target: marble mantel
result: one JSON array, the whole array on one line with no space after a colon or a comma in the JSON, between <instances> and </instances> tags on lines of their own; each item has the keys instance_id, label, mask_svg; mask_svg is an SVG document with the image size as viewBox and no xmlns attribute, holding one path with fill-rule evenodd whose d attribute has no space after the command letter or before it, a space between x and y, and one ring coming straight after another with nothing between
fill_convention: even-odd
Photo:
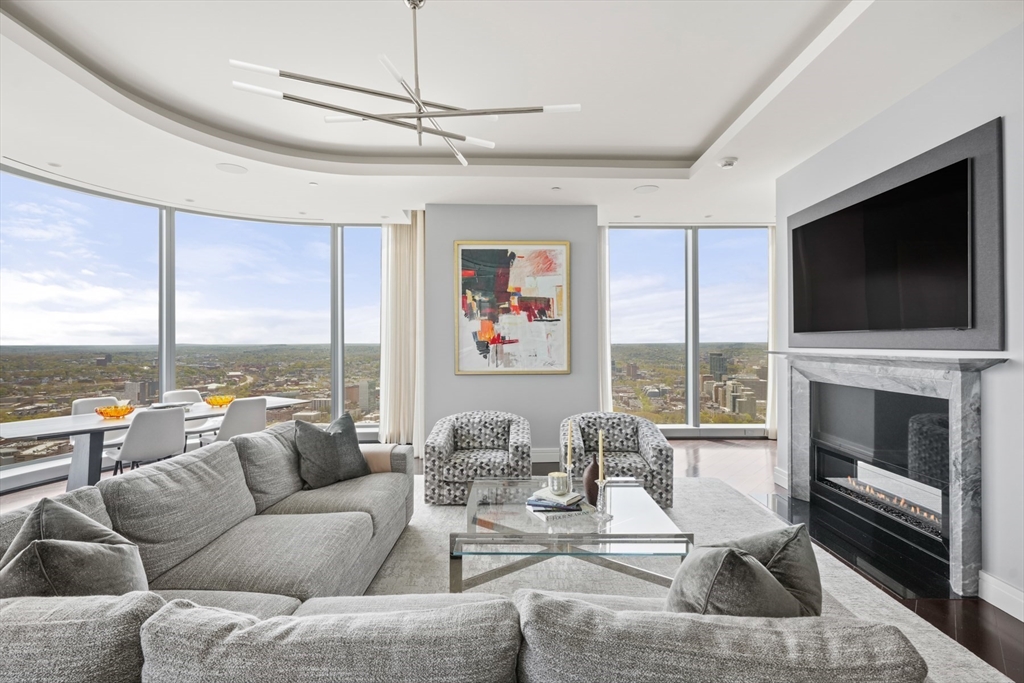
<instances>
[{"instance_id":1,"label":"marble mantel","mask_svg":"<svg viewBox=\"0 0 1024 683\"><path fill-rule=\"evenodd\" d=\"M784 399L789 404L789 474L790 496L802 500L810 499L811 427L811 382L820 382L939 398L949 400L949 452L950 458L949 507L950 585L955 592L964 596L977 596L979 571L981 567L981 371L1004 362L1005 358L954 358L823 354L803 352L771 352L785 360L787 368Z\"/></svg>"}]
</instances>

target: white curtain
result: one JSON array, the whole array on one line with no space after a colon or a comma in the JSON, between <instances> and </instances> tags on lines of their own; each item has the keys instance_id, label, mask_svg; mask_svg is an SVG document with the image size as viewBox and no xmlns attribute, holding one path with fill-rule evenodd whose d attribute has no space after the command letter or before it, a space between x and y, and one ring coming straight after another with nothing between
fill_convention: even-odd
<instances>
[{"instance_id":1,"label":"white curtain","mask_svg":"<svg viewBox=\"0 0 1024 683\"><path fill-rule=\"evenodd\" d=\"M598 370L600 395L599 400L599 410L609 412L613 410L611 364L610 317L610 290L608 240L608 226L599 226L599 288L598 329L597 342L599 346L598 353L599 368Z\"/></svg>"},{"instance_id":2,"label":"white curtain","mask_svg":"<svg viewBox=\"0 0 1024 683\"><path fill-rule=\"evenodd\" d=\"M412 211L411 225L386 224L382 226L381 309L381 369L379 438L382 443L414 444L417 457L422 457L424 435L424 319L425 217L423 210Z\"/></svg>"},{"instance_id":3,"label":"white curtain","mask_svg":"<svg viewBox=\"0 0 1024 683\"><path fill-rule=\"evenodd\" d=\"M778 290L776 260L776 225L768 227L768 263L769 267L768 300L769 311L768 322L768 351L777 351L775 337L777 326L777 307L776 298ZM766 426L768 439L777 439L777 384L778 366L777 357L769 353L768 360L768 388L766 414Z\"/></svg>"}]
</instances>

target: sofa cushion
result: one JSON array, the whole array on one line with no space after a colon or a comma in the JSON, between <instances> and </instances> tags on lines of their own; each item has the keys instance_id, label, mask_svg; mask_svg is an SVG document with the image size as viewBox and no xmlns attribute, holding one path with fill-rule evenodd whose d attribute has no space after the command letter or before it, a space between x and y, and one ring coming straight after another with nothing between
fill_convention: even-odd
<instances>
[{"instance_id":1,"label":"sofa cushion","mask_svg":"<svg viewBox=\"0 0 1024 683\"><path fill-rule=\"evenodd\" d=\"M217 442L206 447L103 480L99 484L114 529L138 546L150 582L193 555L239 523L255 514L255 505L246 483L234 445L229 442Z\"/></svg>"},{"instance_id":2,"label":"sofa cushion","mask_svg":"<svg viewBox=\"0 0 1024 683\"><path fill-rule=\"evenodd\" d=\"M345 594L350 580L359 573L353 570L373 536L370 515L360 512L306 515L260 515L246 519L192 556L151 582L151 589L193 589L256 592L290 596L303 600L310 598Z\"/></svg>"},{"instance_id":3,"label":"sofa cushion","mask_svg":"<svg viewBox=\"0 0 1024 683\"><path fill-rule=\"evenodd\" d=\"M477 449L500 450L508 451L510 420L508 414L491 411L473 411L457 415L454 433L455 442L454 446L455 450L470 450Z\"/></svg>"},{"instance_id":4,"label":"sofa cushion","mask_svg":"<svg viewBox=\"0 0 1024 683\"><path fill-rule=\"evenodd\" d=\"M371 595L316 598L308 600L295 610L293 616L305 616L339 614L360 614L432 610L467 604L498 600L507 601L506 597L494 594L480 593L438 593L428 594Z\"/></svg>"},{"instance_id":5,"label":"sofa cushion","mask_svg":"<svg viewBox=\"0 0 1024 683\"><path fill-rule=\"evenodd\" d=\"M96 487L88 486L54 496L52 500L82 513L106 527L111 528L111 521L105 507L102 495ZM36 506L30 505L0 514L0 556L5 552L14 538L22 528L25 520Z\"/></svg>"},{"instance_id":6,"label":"sofa cushion","mask_svg":"<svg viewBox=\"0 0 1024 683\"><path fill-rule=\"evenodd\" d=\"M137 547L115 532L84 514L44 497L36 506L0 561L0 598L30 596L119 595L134 591L145 591L148 587L145 571Z\"/></svg>"},{"instance_id":7,"label":"sofa cushion","mask_svg":"<svg viewBox=\"0 0 1024 683\"><path fill-rule=\"evenodd\" d=\"M671 586L666 605L667 611L678 612L755 617L802 617L800 603L777 581L767 569L750 554L735 548L697 547L687 556L677 572Z\"/></svg>"},{"instance_id":8,"label":"sofa cushion","mask_svg":"<svg viewBox=\"0 0 1024 683\"><path fill-rule=\"evenodd\" d=\"M219 608L251 615L261 619L292 614L302 603L296 598L280 595L234 591L194 590L156 590L155 593L168 602L178 599L187 600L201 606Z\"/></svg>"},{"instance_id":9,"label":"sofa cushion","mask_svg":"<svg viewBox=\"0 0 1024 683\"><path fill-rule=\"evenodd\" d=\"M803 682L858 683L921 682L927 674L927 665L898 627L851 620L823 618L769 619L711 616L665 612L612 611L586 602L519 590L514 599L519 612L523 640L518 669L520 683L591 683L598 671L603 680L628 680L635 683L742 681L746 683Z\"/></svg>"},{"instance_id":10,"label":"sofa cushion","mask_svg":"<svg viewBox=\"0 0 1024 683\"><path fill-rule=\"evenodd\" d=\"M84 681L102 681L106 683L132 683L140 680L143 663L140 633L143 622L164 605L164 599L150 592L134 592L119 596L21 598L0 601L0 641L3 652L0 680L22 683L80 683Z\"/></svg>"},{"instance_id":11,"label":"sofa cushion","mask_svg":"<svg viewBox=\"0 0 1024 683\"><path fill-rule=\"evenodd\" d=\"M509 600L497 600L424 611L296 617L278 617L261 621L252 616L197 606L184 601L170 602L142 626L142 644L145 660L142 682L171 680L181 683L217 680L330 682L403 681L413 680L425 683L506 683L514 679L520 640L517 612Z\"/></svg>"},{"instance_id":12,"label":"sofa cushion","mask_svg":"<svg viewBox=\"0 0 1024 683\"><path fill-rule=\"evenodd\" d=\"M451 457L440 461L440 477L443 482L467 482L482 478L509 478L511 474L511 467L508 450L475 449L473 450L455 450Z\"/></svg>"},{"instance_id":13,"label":"sofa cushion","mask_svg":"<svg viewBox=\"0 0 1024 683\"><path fill-rule=\"evenodd\" d=\"M303 489L317 489L334 483L370 474L370 469L360 449L354 421L347 412L324 429L302 421L296 421L296 443L300 456L300 474L305 484Z\"/></svg>"},{"instance_id":14,"label":"sofa cushion","mask_svg":"<svg viewBox=\"0 0 1024 683\"><path fill-rule=\"evenodd\" d=\"M821 616L822 590L819 572L811 541L805 525L798 524L698 549L685 558L678 570L668 597L666 608L671 611L679 611L740 616Z\"/></svg>"},{"instance_id":15,"label":"sofa cushion","mask_svg":"<svg viewBox=\"0 0 1024 683\"><path fill-rule=\"evenodd\" d=\"M406 501L412 482L407 475L400 473L380 473L343 481L317 489L301 491L293 494L266 510L264 514L308 514L338 512L365 512L372 517L375 536L394 523L405 527Z\"/></svg>"},{"instance_id":16,"label":"sofa cushion","mask_svg":"<svg viewBox=\"0 0 1024 683\"><path fill-rule=\"evenodd\" d=\"M274 425L262 431L233 437L230 441L235 445L247 485L254 499L257 514L302 488L303 483L299 472L299 455L295 440L295 422L289 421Z\"/></svg>"}]
</instances>

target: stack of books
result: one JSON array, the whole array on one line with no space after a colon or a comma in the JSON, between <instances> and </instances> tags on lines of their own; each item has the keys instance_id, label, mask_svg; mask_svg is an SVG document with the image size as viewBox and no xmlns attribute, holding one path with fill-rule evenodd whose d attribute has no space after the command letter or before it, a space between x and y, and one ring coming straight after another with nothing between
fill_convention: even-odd
<instances>
[{"instance_id":1,"label":"stack of books","mask_svg":"<svg viewBox=\"0 0 1024 683\"><path fill-rule=\"evenodd\" d=\"M596 509L583 500L583 494L575 493L564 495L555 495L550 488L546 487L532 494L526 503L528 509L536 516L542 520L547 521L591 514Z\"/></svg>"}]
</instances>

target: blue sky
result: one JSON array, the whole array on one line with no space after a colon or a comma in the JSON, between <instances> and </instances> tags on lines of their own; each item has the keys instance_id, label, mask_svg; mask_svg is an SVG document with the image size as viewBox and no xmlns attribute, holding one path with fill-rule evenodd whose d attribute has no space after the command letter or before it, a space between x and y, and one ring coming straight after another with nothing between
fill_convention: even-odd
<instances>
[{"instance_id":1,"label":"blue sky","mask_svg":"<svg viewBox=\"0 0 1024 683\"><path fill-rule=\"evenodd\" d=\"M63 189L9 174L0 174L0 344L155 344L157 340L157 209ZM177 334L178 343L329 343L330 236L328 227L279 225L178 213L176 222ZM379 342L380 228L348 227L345 237L346 342L351 343Z\"/></svg>"},{"instance_id":2,"label":"blue sky","mask_svg":"<svg viewBox=\"0 0 1024 683\"><path fill-rule=\"evenodd\" d=\"M0 174L0 344L155 344L157 340L157 209L72 191L8 174ZM179 213L176 221L177 335L178 343L329 343L329 228L318 226L280 225ZM615 229L610 231L612 343L681 342L685 339L684 234L680 230ZM763 229L706 229L700 231L700 339L711 342L765 342L767 338L767 231ZM347 226L345 236L346 343L379 343L380 228Z\"/></svg>"},{"instance_id":3,"label":"blue sky","mask_svg":"<svg viewBox=\"0 0 1024 683\"><path fill-rule=\"evenodd\" d=\"M611 343L681 343L685 341L685 236L682 230L660 229L611 229L609 233L609 256L611 303ZM768 310L768 252L767 229L700 229L698 246L700 287L699 291L700 339L709 342L766 342Z\"/></svg>"}]
</instances>

